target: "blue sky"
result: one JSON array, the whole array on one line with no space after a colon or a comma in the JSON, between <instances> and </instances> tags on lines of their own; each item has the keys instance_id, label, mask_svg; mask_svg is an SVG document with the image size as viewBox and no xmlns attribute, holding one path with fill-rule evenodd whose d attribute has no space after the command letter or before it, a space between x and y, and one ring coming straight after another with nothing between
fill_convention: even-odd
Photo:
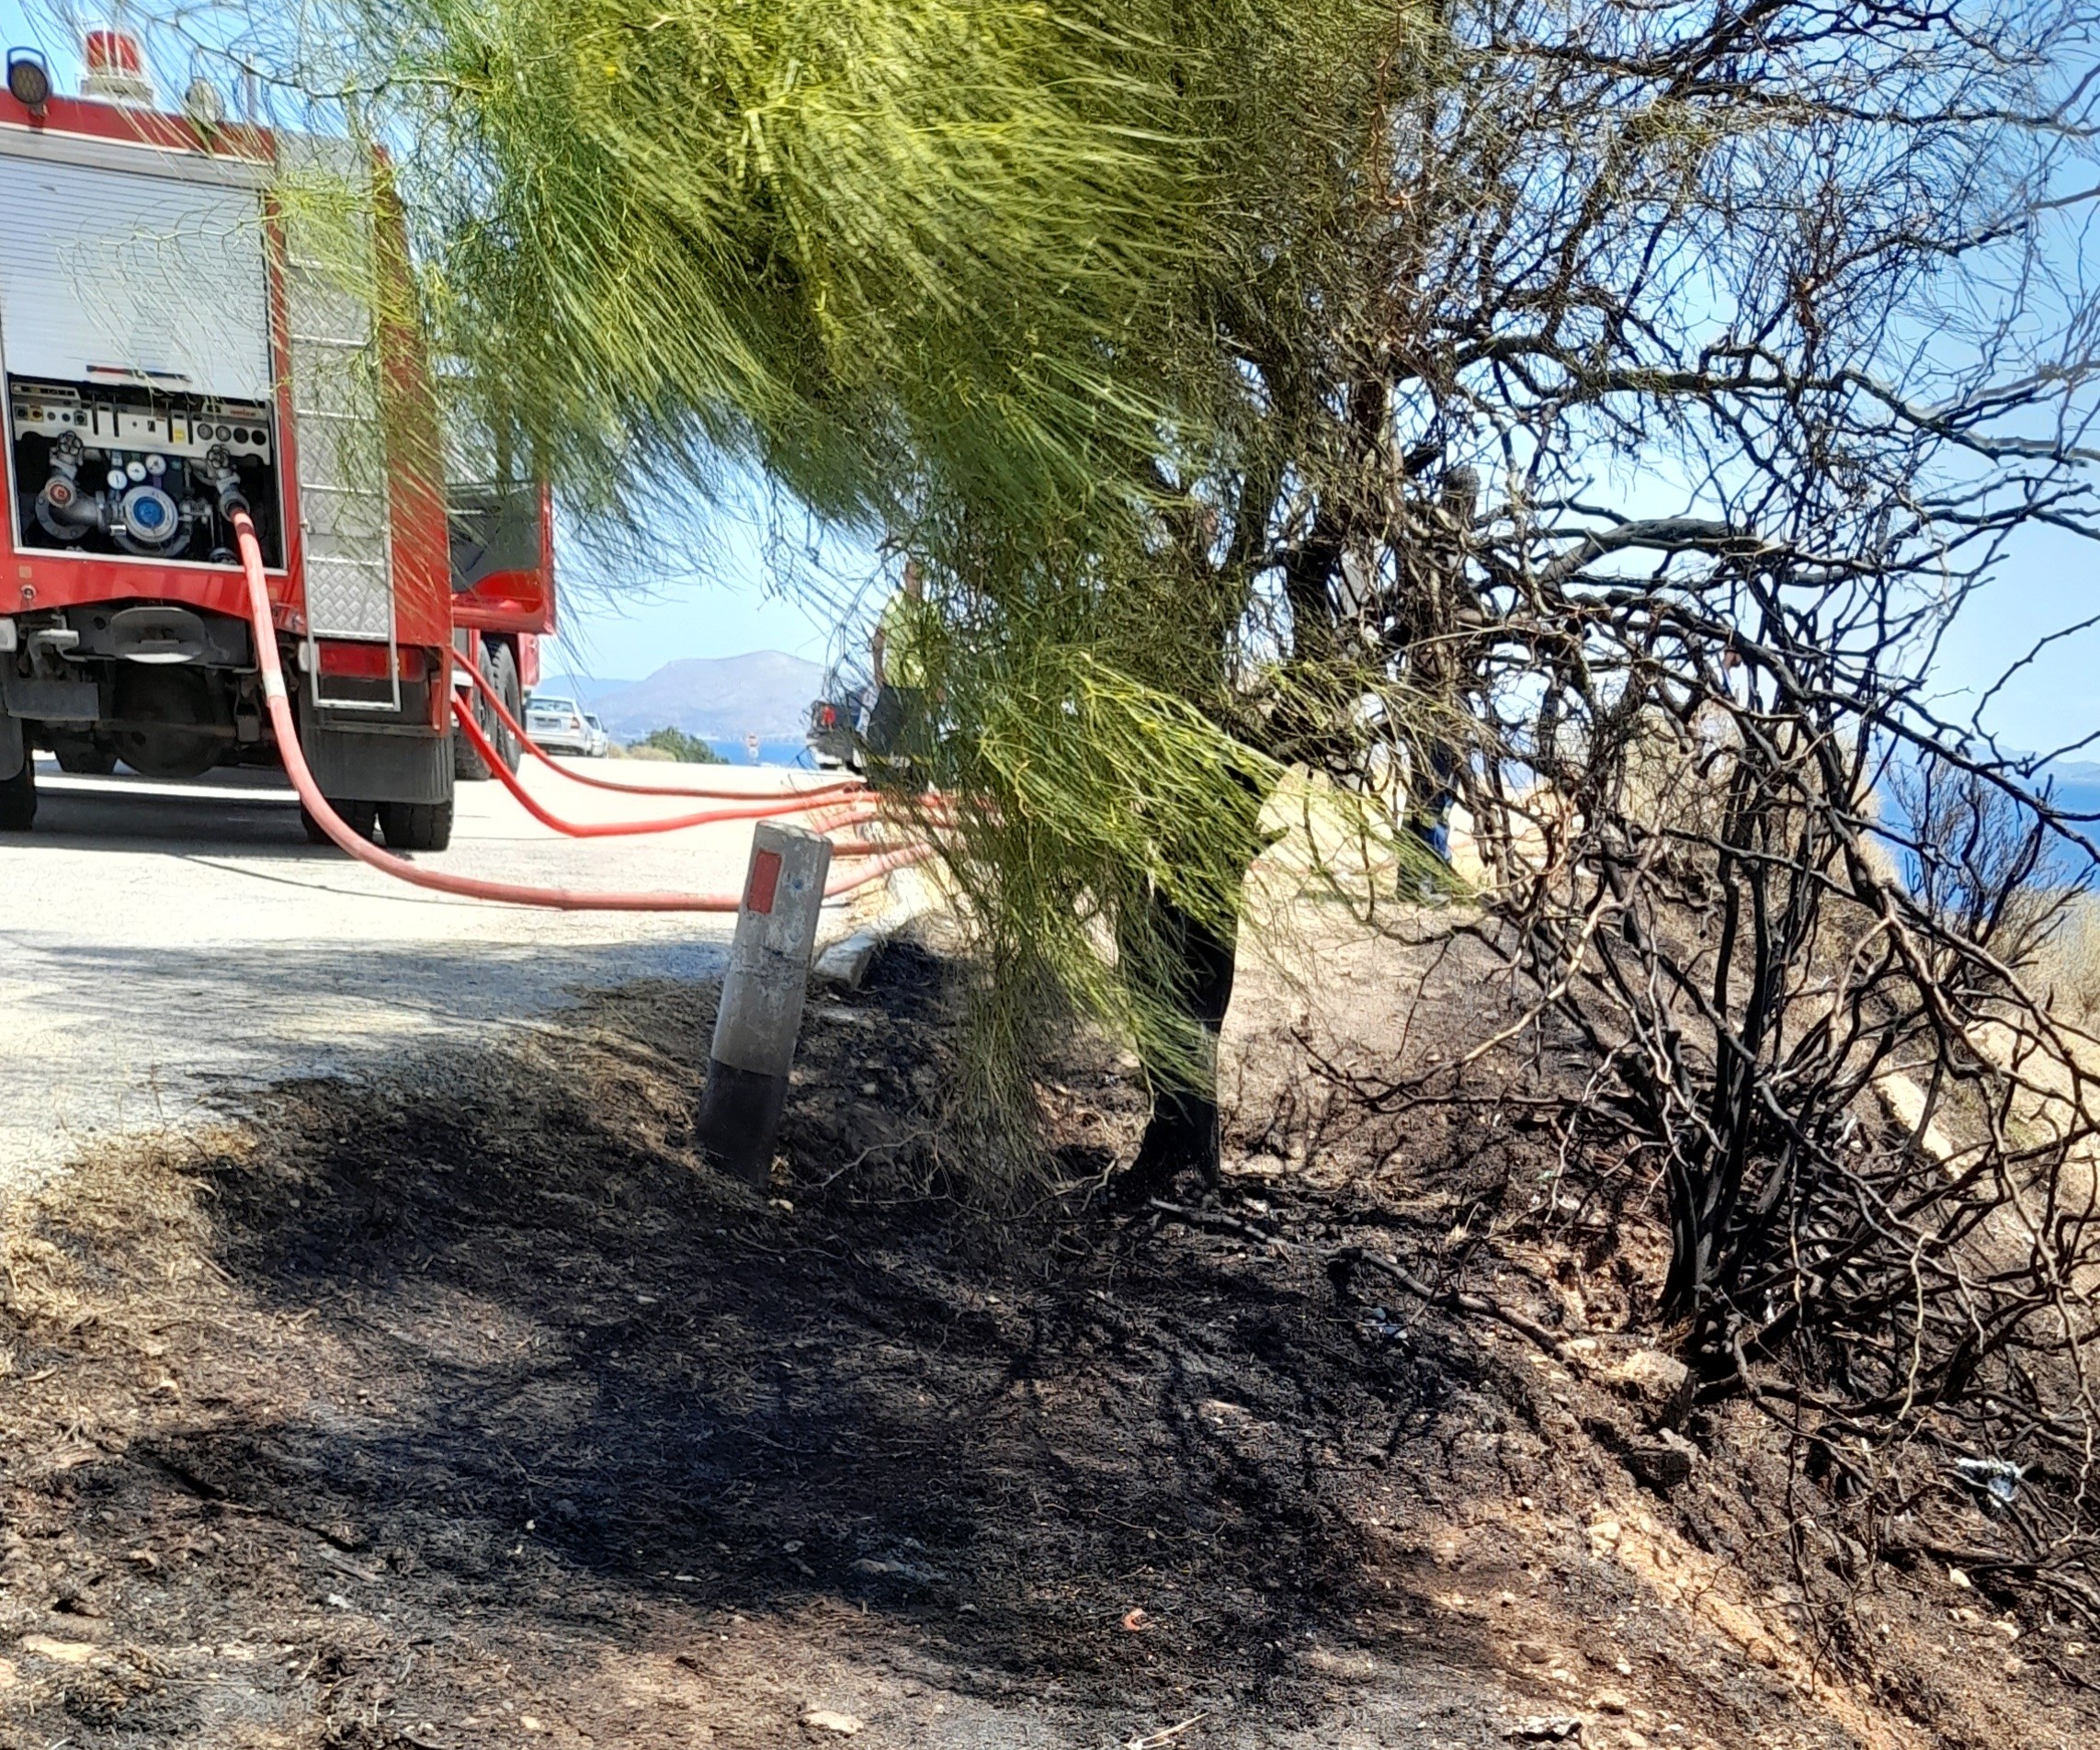
<instances>
[{"instance_id":1,"label":"blue sky","mask_svg":"<svg viewBox=\"0 0 2100 1750\"><path fill-rule=\"evenodd\" d=\"M755 649L776 649L823 662L845 642L842 622L875 607L880 587L872 556L850 548L812 556L832 577L828 604L781 596L771 587L764 541L755 519L726 510L716 518L708 579L688 575L671 581L598 574L570 542L559 552L565 585L563 630L548 657L551 669L609 677L638 677L677 657L731 655ZM2020 538L1989 594L1953 629L1938 676L1950 708L1976 695L2047 632L2100 611L2100 549L2059 530L2038 528ZM2032 749L2060 747L2100 729L2100 631L2058 646L1996 699L1989 721L2007 746ZM80 72L74 32L56 21L56 7L0 0L0 36L44 50L61 88L75 88ZM90 4L82 11L97 19L117 8ZM163 63L163 81L176 84L182 73ZM2100 760L2099 748L2081 756Z\"/></svg>"},{"instance_id":2,"label":"blue sky","mask_svg":"<svg viewBox=\"0 0 2100 1750\"><path fill-rule=\"evenodd\" d=\"M1940 677L1949 705L1961 697L1971 701L2048 633L2100 613L2100 546L2056 528L2038 527L2022 531L1989 589L1958 620L1947 640ZM2049 752L2100 732L2100 628L2056 644L1993 699L1986 721L2006 747ZM2100 741L2070 757L2100 763Z\"/></svg>"},{"instance_id":3,"label":"blue sky","mask_svg":"<svg viewBox=\"0 0 2100 1750\"><path fill-rule=\"evenodd\" d=\"M542 653L545 670L580 676L631 679L643 677L664 663L680 657L732 655L758 650L775 650L823 663L834 655L834 626L820 625L805 605L767 597L755 582L746 585L725 583L690 585L666 592L616 600L596 594L585 598L573 591L562 602L561 632Z\"/></svg>"},{"instance_id":4,"label":"blue sky","mask_svg":"<svg viewBox=\"0 0 2100 1750\"><path fill-rule=\"evenodd\" d=\"M610 678L639 678L679 657L732 655L756 650L776 650L822 663L835 655L853 601L868 584L875 563L872 556L824 554L834 583L824 592L844 606L819 602L810 596L783 596L774 587L759 526L732 507L714 515L709 575L652 580L600 567L579 544L557 539L560 632L542 654L547 671ZM869 613L880 605L869 593Z\"/></svg>"}]
</instances>

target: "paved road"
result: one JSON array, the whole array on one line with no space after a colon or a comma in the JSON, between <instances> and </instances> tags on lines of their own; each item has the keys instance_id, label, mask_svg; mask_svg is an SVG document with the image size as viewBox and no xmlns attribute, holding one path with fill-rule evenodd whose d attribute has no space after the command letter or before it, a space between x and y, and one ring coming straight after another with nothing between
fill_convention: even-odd
<instances>
[{"instance_id":1,"label":"paved road","mask_svg":"<svg viewBox=\"0 0 2100 1750\"><path fill-rule=\"evenodd\" d=\"M704 976L719 970L730 916L557 913L484 904L419 892L304 840L293 796L278 774L221 772L190 784L70 777L40 767L40 813L33 835L0 836L0 1195L31 1187L100 1134L188 1121L239 1087L294 1074L348 1070L423 1038L472 1033L555 1009L581 992L641 975ZM734 892L743 878L751 826L738 823L645 838L574 842L538 825L497 783L462 785L452 850L424 860L448 869L559 885ZM596 793L534 767L526 775L535 794L572 819L643 818L668 806ZM589 767L629 782L675 783L703 769L659 763ZM760 768L710 767L709 778L769 789L781 775Z\"/></svg>"}]
</instances>

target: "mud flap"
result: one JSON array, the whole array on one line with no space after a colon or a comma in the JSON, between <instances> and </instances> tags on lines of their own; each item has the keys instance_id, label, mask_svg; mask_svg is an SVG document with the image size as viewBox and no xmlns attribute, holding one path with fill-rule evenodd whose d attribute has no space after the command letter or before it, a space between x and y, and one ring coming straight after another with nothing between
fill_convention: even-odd
<instances>
[{"instance_id":1,"label":"mud flap","mask_svg":"<svg viewBox=\"0 0 2100 1750\"><path fill-rule=\"evenodd\" d=\"M93 723L101 716L99 688L91 680L19 676L7 667L0 667L0 706L9 717L40 721Z\"/></svg>"},{"instance_id":2,"label":"mud flap","mask_svg":"<svg viewBox=\"0 0 2100 1750\"><path fill-rule=\"evenodd\" d=\"M314 707L305 688L299 689L300 743L319 790L324 796L378 802L438 804L452 800L454 774L451 738L423 726L393 722L368 727L346 726Z\"/></svg>"},{"instance_id":3,"label":"mud flap","mask_svg":"<svg viewBox=\"0 0 2100 1750\"><path fill-rule=\"evenodd\" d=\"M18 777L28 757L28 750L21 720L0 712L0 783Z\"/></svg>"}]
</instances>

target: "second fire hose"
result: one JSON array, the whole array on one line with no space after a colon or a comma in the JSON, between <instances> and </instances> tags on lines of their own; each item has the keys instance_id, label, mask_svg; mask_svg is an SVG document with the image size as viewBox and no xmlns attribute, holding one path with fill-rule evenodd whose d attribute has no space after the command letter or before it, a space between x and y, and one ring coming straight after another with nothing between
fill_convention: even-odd
<instances>
[{"instance_id":1,"label":"second fire hose","mask_svg":"<svg viewBox=\"0 0 2100 1750\"><path fill-rule=\"evenodd\" d=\"M253 523L245 507L235 502L228 506L246 581L249 613L267 706L283 765L302 803L328 838L355 859L412 885L462 897L562 910L733 913L740 907L741 893L703 894L660 892L620 892L543 887L482 879L426 869L383 850L346 824L319 789L301 752L279 652L267 575ZM826 884L826 898L850 892L929 854L925 847L883 851L850 875Z\"/></svg>"}]
</instances>

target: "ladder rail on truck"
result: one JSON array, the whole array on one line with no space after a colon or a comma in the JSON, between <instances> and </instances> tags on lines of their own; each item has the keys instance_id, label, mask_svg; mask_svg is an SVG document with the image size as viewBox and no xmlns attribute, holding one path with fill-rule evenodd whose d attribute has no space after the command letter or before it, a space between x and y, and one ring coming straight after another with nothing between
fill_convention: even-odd
<instances>
[{"instance_id":1,"label":"ladder rail on truck","mask_svg":"<svg viewBox=\"0 0 2100 1750\"><path fill-rule=\"evenodd\" d=\"M90 34L84 95L66 98L14 75L0 97L0 195L15 222L0 253L0 369L6 387L7 578L0 579L0 829L27 830L36 815L35 749L48 747L66 768L184 777L226 763L280 763L264 699L229 511L247 508L262 546L281 662L298 676L297 734L320 790L361 834L377 830L394 849L439 850L449 840L456 756L451 712L455 593L485 620L466 632L529 662L532 634L552 625L551 522L544 493L485 488L448 515L426 364L414 332L372 319L372 300L344 293L340 263L310 258L271 191L285 153L347 163L348 145L154 110L134 42L107 30ZM539 575L502 583L476 610L452 563L478 542ZM406 272L403 228L378 207L367 240L373 274Z\"/></svg>"}]
</instances>

